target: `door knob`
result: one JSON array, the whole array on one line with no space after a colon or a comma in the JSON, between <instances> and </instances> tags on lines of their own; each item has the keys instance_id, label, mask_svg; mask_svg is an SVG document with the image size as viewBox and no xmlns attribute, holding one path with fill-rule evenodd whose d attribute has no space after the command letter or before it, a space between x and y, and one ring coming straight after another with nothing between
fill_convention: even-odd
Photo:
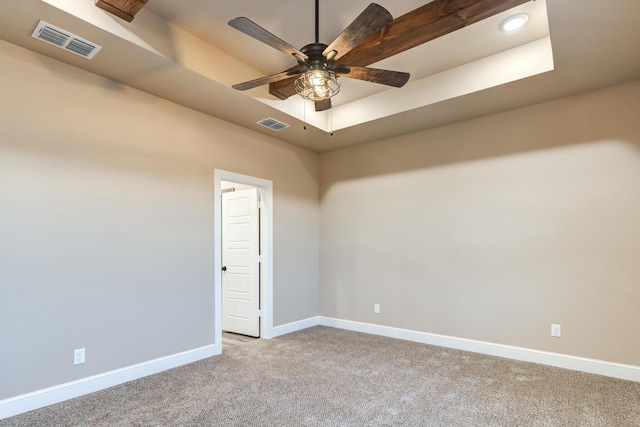
<instances>
[{"instance_id":1,"label":"door knob","mask_svg":"<svg viewBox=\"0 0 640 427\"><path fill-rule=\"evenodd\" d=\"M222 271L226 271L227 269L226 265L225 267L224 265L222 268Z\"/></svg>"}]
</instances>

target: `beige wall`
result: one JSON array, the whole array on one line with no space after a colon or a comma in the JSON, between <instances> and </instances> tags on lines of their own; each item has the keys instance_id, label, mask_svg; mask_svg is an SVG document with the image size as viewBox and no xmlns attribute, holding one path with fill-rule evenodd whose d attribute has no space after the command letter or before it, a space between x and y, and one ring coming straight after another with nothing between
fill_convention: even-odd
<instances>
[{"instance_id":1,"label":"beige wall","mask_svg":"<svg viewBox=\"0 0 640 427\"><path fill-rule=\"evenodd\" d=\"M321 248L320 313L325 316L548 351L640 366L640 177L640 80L636 82L448 126L321 155ZM550 337L550 323L562 324L562 339ZM381 303L381 314L373 314L373 303Z\"/></svg>"},{"instance_id":2,"label":"beige wall","mask_svg":"<svg viewBox=\"0 0 640 427\"><path fill-rule=\"evenodd\" d=\"M0 251L0 399L212 344L213 340L213 170L217 168L274 181L274 326L318 315L318 192L319 158L315 154L170 103L0 41ZM72 367L73 348L86 348L86 364Z\"/></svg>"}]
</instances>

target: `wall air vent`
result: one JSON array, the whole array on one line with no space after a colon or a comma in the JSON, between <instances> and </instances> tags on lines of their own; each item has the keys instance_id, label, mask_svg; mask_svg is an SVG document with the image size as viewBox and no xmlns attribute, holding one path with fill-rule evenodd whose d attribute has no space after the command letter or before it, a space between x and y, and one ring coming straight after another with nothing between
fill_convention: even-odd
<instances>
[{"instance_id":1,"label":"wall air vent","mask_svg":"<svg viewBox=\"0 0 640 427\"><path fill-rule=\"evenodd\" d=\"M32 37L84 57L88 59L92 59L102 47L102 46L77 36L71 33L56 27L43 21L40 21L33 32Z\"/></svg>"},{"instance_id":2,"label":"wall air vent","mask_svg":"<svg viewBox=\"0 0 640 427\"><path fill-rule=\"evenodd\" d=\"M291 126L285 123L284 123L272 118L267 118L261 120L255 123L268 128L274 131L279 131L287 128Z\"/></svg>"}]
</instances>

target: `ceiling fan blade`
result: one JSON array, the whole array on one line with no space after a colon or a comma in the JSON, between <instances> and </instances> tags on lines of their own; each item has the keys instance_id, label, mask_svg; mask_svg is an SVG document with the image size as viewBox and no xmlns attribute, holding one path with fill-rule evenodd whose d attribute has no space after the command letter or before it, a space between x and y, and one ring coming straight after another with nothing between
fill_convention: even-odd
<instances>
[{"instance_id":1,"label":"ceiling fan blade","mask_svg":"<svg viewBox=\"0 0 640 427\"><path fill-rule=\"evenodd\" d=\"M393 18L387 10L378 4L372 3L324 50L323 55L331 60L337 60L352 49L393 20Z\"/></svg>"},{"instance_id":2,"label":"ceiling fan blade","mask_svg":"<svg viewBox=\"0 0 640 427\"><path fill-rule=\"evenodd\" d=\"M401 87L405 85L410 77L410 73L364 67L347 65L338 67L335 71L337 75L345 77L367 81L395 87Z\"/></svg>"},{"instance_id":3,"label":"ceiling fan blade","mask_svg":"<svg viewBox=\"0 0 640 427\"><path fill-rule=\"evenodd\" d=\"M229 21L228 23L231 27L235 28L248 35L286 54L294 57L298 60L303 61L307 59L307 55L302 52L258 25L252 21L245 17L238 17Z\"/></svg>"},{"instance_id":4,"label":"ceiling fan blade","mask_svg":"<svg viewBox=\"0 0 640 427\"><path fill-rule=\"evenodd\" d=\"M284 80L297 75L301 74L302 69L297 69L295 70L289 70L279 73L244 82L238 84L232 85L232 88L242 91L258 87L262 85L279 81Z\"/></svg>"},{"instance_id":5,"label":"ceiling fan blade","mask_svg":"<svg viewBox=\"0 0 640 427\"><path fill-rule=\"evenodd\" d=\"M315 101L315 111L317 112L324 111L330 109L331 109L332 105L331 98L326 99L318 101Z\"/></svg>"}]
</instances>

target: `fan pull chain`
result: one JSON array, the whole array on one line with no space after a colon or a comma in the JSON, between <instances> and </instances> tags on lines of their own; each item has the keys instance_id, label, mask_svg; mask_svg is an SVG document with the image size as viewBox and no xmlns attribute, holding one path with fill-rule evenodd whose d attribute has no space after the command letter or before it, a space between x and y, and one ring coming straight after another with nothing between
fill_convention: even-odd
<instances>
[{"instance_id":1,"label":"fan pull chain","mask_svg":"<svg viewBox=\"0 0 640 427\"><path fill-rule=\"evenodd\" d=\"M306 106L307 104L305 100L303 99L302 98L303 108L303 130L307 130L306 112Z\"/></svg>"},{"instance_id":2,"label":"fan pull chain","mask_svg":"<svg viewBox=\"0 0 640 427\"><path fill-rule=\"evenodd\" d=\"M333 131L333 109L331 109L329 110L330 128L330 136L333 136L334 132Z\"/></svg>"}]
</instances>

